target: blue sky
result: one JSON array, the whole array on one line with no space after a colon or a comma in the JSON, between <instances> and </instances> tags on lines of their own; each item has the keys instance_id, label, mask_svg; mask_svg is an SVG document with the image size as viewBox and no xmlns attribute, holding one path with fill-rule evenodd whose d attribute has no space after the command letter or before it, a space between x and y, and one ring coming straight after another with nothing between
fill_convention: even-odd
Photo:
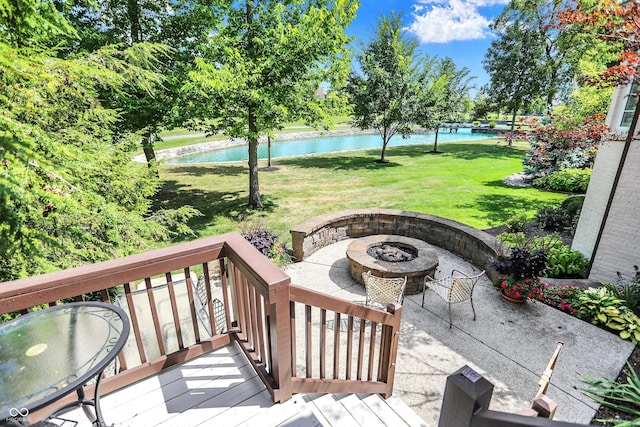
<instances>
[{"instance_id":1,"label":"blue sky","mask_svg":"<svg viewBox=\"0 0 640 427\"><path fill-rule=\"evenodd\" d=\"M420 49L429 53L430 56L451 57L459 68L466 67L471 70L471 75L476 76L475 84L478 88L488 82L488 77L482 67L482 59L493 37L488 27L491 21L501 13L508 0L376 0L362 0L357 16L352 24L347 30L347 34L366 43L372 35L376 22L376 16L389 15L391 11L403 12L403 20L408 31L420 41ZM360 44L356 41L356 50Z\"/></svg>"}]
</instances>

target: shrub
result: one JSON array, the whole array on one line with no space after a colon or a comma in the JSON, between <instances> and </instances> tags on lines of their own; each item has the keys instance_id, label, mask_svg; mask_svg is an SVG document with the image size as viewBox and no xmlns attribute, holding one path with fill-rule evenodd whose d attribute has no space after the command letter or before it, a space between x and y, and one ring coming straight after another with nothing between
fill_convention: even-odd
<instances>
[{"instance_id":1,"label":"shrub","mask_svg":"<svg viewBox=\"0 0 640 427\"><path fill-rule=\"evenodd\" d=\"M594 401L602 405L631 415L636 417L640 417L640 379L634 367L627 361L627 378L626 382L618 382L607 379L598 380L583 376L581 380L588 385L588 388L580 388L579 390L585 393ZM607 424L611 421L613 425L620 427L628 427L640 425L640 418L628 421L614 420L606 420Z\"/></svg>"},{"instance_id":2,"label":"shrub","mask_svg":"<svg viewBox=\"0 0 640 427\"><path fill-rule=\"evenodd\" d=\"M472 122L473 126L480 126L481 124L481 122L477 120L475 120Z\"/></svg>"},{"instance_id":3,"label":"shrub","mask_svg":"<svg viewBox=\"0 0 640 427\"><path fill-rule=\"evenodd\" d=\"M510 250L509 255L501 256L499 260L492 264L495 269L500 273L506 275L511 276L517 279L522 278L534 278L538 277L545 267L546 257L545 253L541 250L535 250L531 251L522 247L517 247Z\"/></svg>"},{"instance_id":4,"label":"shrub","mask_svg":"<svg viewBox=\"0 0 640 427\"><path fill-rule=\"evenodd\" d=\"M576 317L580 317L579 311L580 303L580 297L584 291L582 288L576 286L568 285L550 286L543 283L540 288L540 292L535 299L559 310L572 315Z\"/></svg>"},{"instance_id":5,"label":"shrub","mask_svg":"<svg viewBox=\"0 0 640 427\"><path fill-rule=\"evenodd\" d=\"M488 124L489 128L495 128L497 123L495 120L490 120Z\"/></svg>"},{"instance_id":6,"label":"shrub","mask_svg":"<svg viewBox=\"0 0 640 427\"><path fill-rule=\"evenodd\" d=\"M629 339L635 344L640 343L640 318L629 309L623 305L624 301L605 287L598 288L589 288L581 295L579 313L584 317L590 319L595 324L601 324L608 328L619 332L619 336L623 339Z\"/></svg>"},{"instance_id":7,"label":"shrub","mask_svg":"<svg viewBox=\"0 0 640 427\"><path fill-rule=\"evenodd\" d=\"M555 231L563 231L572 225L572 218L564 209L547 206L539 209L535 215L535 220L540 229Z\"/></svg>"},{"instance_id":8,"label":"shrub","mask_svg":"<svg viewBox=\"0 0 640 427\"><path fill-rule=\"evenodd\" d=\"M546 126L537 127L534 131L535 138L523 161L526 172L538 176L547 175L564 168L570 168L581 169L590 167L594 163L597 148L607 131L603 115L588 116L581 125L572 125L567 119L560 117L553 117L552 123Z\"/></svg>"},{"instance_id":9,"label":"shrub","mask_svg":"<svg viewBox=\"0 0 640 427\"><path fill-rule=\"evenodd\" d=\"M581 276L589 261L579 252L573 250L568 246L563 244L557 235L551 235L540 237L527 238L523 233L502 233L496 237L511 249L524 248L525 252L532 253L540 253L544 254L544 266L540 269L536 275L545 275L552 278L572 277Z\"/></svg>"},{"instance_id":10,"label":"shrub","mask_svg":"<svg viewBox=\"0 0 640 427\"><path fill-rule=\"evenodd\" d=\"M512 233L523 232L525 231L530 220L525 211L520 212L522 213L514 214L505 221L505 225L508 231Z\"/></svg>"},{"instance_id":11,"label":"shrub","mask_svg":"<svg viewBox=\"0 0 640 427\"><path fill-rule=\"evenodd\" d=\"M574 250L558 241L558 243L550 247L547 252L547 258L545 266L544 274L549 277L555 278L578 277L582 276L589 261L578 251Z\"/></svg>"},{"instance_id":12,"label":"shrub","mask_svg":"<svg viewBox=\"0 0 640 427\"><path fill-rule=\"evenodd\" d=\"M609 283L603 283L603 286L609 290L613 295L617 294L622 299L624 304L629 310L633 311L636 315L640 315L640 271L638 270L638 266L634 266L635 273L634 276L630 282L623 282L620 273L617 273L618 279L615 284Z\"/></svg>"},{"instance_id":13,"label":"shrub","mask_svg":"<svg viewBox=\"0 0 640 427\"><path fill-rule=\"evenodd\" d=\"M536 212L535 219L539 228L546 230L557 231L566 231L570 232L574 231L577 224L584 199L583 195L567 197L558 208L552 207L543 207Z\"/></svg>"},{"instance_id":14,"label":"shrub","mask_svg":"<svg viewBox=\"0 0 640 427\"><path fill-rule=\"evenodd\" d=\"M533 180L533 186L555 191L574 193L586 193L589 181L592 173L592 169L562 169L545 176L537 178Z\"/></svg>"},{"instance_id":15,"label":"shrub","mask_svg":"<svg viewBox=\"0 0 640 427\"><path fill-rule=\"evenodd\" d=\"M567 197L561 204L560 207L573 216L579 215L580 213L585 199L585 195L575 195Z\"/></svg>"},{"instance_id":16,"label":"shrub","mask_svg":"<svg viewBox=\"0 0 640 427\"><path fill-rule=\"evenodd\" d=\"M242 236L264 255L268 256L271 249L279 240L278 236L271 232L267 230L263 229L256 229L251 231L242 233Z\"/></svg>"}]
</instances>

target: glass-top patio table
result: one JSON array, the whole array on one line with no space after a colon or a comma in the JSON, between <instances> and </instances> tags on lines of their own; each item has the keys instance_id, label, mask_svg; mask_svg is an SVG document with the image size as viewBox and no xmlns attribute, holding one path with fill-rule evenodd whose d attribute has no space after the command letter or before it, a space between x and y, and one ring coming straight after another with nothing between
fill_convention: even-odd
<instances>
[{"instance_id":1,"label":"glass-top patio table","mask_svg":"<svg viewBox=\"0 0 640 427\"><path fill-rule=\"evenodd\" d=\"M111 304L95 302L79 302L56 306L25 315L0 325L0 425L29 424L29 413L44 407L75 391L78 397L77 401L61 406L46 418L53 417L62 411L75 406L82 406L94 426L105 426L99 403L99 386L103 371L115 358L124 345L130 330L128 318L123 310ZM95 377L94 400L85 399L84 386ZM93 406L94 412L85 406Z\"/></svg>"}]
</instances>

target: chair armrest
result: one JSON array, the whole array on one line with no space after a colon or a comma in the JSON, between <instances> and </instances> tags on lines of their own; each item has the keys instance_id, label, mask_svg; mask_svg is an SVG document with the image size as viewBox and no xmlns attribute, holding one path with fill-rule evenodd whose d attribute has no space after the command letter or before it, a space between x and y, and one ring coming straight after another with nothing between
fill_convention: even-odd
<instances>
[{"instance_id":1,"label":"chair armrest","mask_svg":"<svg viewBox=\"0 0 640 427\"><path fill-rule=\"evenodd\" d=\"M454 272L458 272L459 273L465 277L472 277L467 274L459 270L455 269L453 269L451 275L452 277L454 274Z\"/></svg>"}]
</instances>

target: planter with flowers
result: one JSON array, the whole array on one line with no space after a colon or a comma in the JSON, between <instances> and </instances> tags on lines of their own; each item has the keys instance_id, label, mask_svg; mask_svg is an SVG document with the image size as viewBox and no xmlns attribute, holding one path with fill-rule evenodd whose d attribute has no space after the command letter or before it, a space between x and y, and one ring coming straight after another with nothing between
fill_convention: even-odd
<instances>
[{"instance_id":1,"label":"planter with flowers","mask_svg":"<svg viewBox=\"0 0 640 427\"><path fill-rule=\"evenodd\" d=\"M542 286L539 279L540 273L544 270L547 257L542 250L531 251L525 248L513 248L508 253L501 256L493 265L496 271L502 275L500 279L496 281L495 286L501 292L501 296L507 301L515 303L523 303L528 299L535 300L540 292L542 292Z\"/></svg>"}]
</instances>

